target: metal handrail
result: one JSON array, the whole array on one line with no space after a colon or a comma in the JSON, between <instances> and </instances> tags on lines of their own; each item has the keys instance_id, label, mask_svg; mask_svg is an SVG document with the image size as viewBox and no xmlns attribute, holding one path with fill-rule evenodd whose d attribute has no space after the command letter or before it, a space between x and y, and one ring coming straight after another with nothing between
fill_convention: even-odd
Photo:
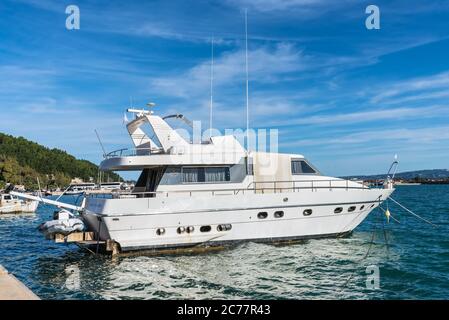
<instances>
[{"instance_id":1,"label":"metal handrail","mask_svg":"<svg viewBox=\"0 0 449 320\"><path fill-rule=\"evenodd\" d=\"M138 155L149 155L153 153L154 152L159 152L163 150L160 148L123 148L121 149L115 150L108 153L104 156L106 159L124 156L124 151L129 151L130 153L129 154L125 154L125 156L135 156L137 155L137 152L148 151Z\"/></svg>"},{"instance_id":2,"label":"metal handrail","mask_svg":"<svg viewBox=\"0 0 449 320\"><path fill-rule=\"evenodd\" d=\"M304 190L311 189L312 191L316 191L320 189L329 189L331 192L333 189L354 190L352 189L366 190L370 188L363 184L360 186L349 186L349 181L334 179L331 180L314 180L292 181L265 181L262 183L273 183L272 187L257 188L256 184L260 182L253 182L249 184L247 188L226 189L204 190L182 190L164 191L142 192L124 192L120 191L111 193L93 193L88 195L91 197L97 197L109 195L110 196L131 196L147 198L148 197L154 197L158 195L169 197L169 194L187 194L191 197L196 194L201 193L209 193L213 196L228 195L230 191L233 195L237 195L240 193L243 195L249 191L255 194L259 192L263 194L267 191L273 191L273 193L284 193L287 191L297 192L300 190ZM279 187L276 183L293 183L293 187ZM297 186L296 183L300 183L302 182L311 182L311 186ZM333 186L332 181L346 182L339 186L334 184ZM316 185L316 182L323 182L325 183L329 182L329 185ZM254 189L249 187L254 184ZM227 192L227 194L222 194L223 192Z\"/></svg>"},{"instance_id":3,"label":"metal handrail","mask_svg":"<svg viewBox=\"0 0 449 320\"><path fill-rule=\"evenodd\" d=\"M359 183L364 185L364 181L358 180L360 181L352 181L345 179L331 179L319 180L315 179L313 180L290 180L268 181L254 181L249 184L247 188L248 189L253 189L250 187L257 187L257 184L265 184L263 183L273 184L273 188L276 188L277 184L286 183L293 183L293 187L295 187L296 183L311 183L311 187L313 190L314 186L314 181L316 184L321 182L324 183L329 183L329 187L332 188L332 182L345 182L345 187L348 188L349 186L349 182Z\"/></svg>"}]
</instances>

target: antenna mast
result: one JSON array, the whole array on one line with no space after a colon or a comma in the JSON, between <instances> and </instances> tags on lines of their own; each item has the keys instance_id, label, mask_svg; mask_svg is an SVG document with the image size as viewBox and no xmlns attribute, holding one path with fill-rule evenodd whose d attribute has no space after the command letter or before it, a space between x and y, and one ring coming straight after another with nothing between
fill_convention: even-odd
<instances>
[{"instance_id":1,"label":"antenna mast","mask_svg":"<svg viewBox=\"0 0 449 320\"><path fill-rule=\"evenodd\" d=\"M210 79L211 77L210 88L210 117L209 121L210 129L210 136L211 138L212 130L212 124L213 104L213 75L214 55L214 39L212 36L211 47L211 74Z\"/></svg>"},{"instance_id":2,"label":"antenna mast","mask_svg":"<svg viewBox=\"0 0 449 320\"><path fill-rule=\"evenodd\" d=\"M94 130L96 134L96 135L101 147L103 152L103 156L106 157L106 152L101 140L99 135L96 129Z\"/></svg>"},{"instance_id":3,"label":"antenna mast","mask_svg":"<svg viewBox=\"0 0 449 320\"><path fill-rule=\"evenodd\" d=\"M246 133L247 147L247 151L249 151L249 90L248 69L248 40L247 19L247 9L245 9L245 57L246 77Z\"/></svg>"}]
</instances>

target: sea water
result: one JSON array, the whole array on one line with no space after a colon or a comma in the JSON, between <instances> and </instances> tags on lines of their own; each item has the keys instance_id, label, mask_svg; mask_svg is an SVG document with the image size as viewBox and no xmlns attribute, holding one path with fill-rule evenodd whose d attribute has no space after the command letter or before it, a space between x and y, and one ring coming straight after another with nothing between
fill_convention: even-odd
<instances>
[{"instance_id":1,"label":"sea water","mask_svg":"<svg viewBox=\"0 0 449 320\"><path fill-rule=\"evenodd\" d=\"M449 185L418 185L413 186L398 186L392 197L420 215L438 225L438 229L407 213L390 201L388 205L392 215L399 223L392 219L387 223L384 213L377 208L348 238L312 240L293 245L277 246L266 244L248 243L220 251L193 255L119 257L113 260L109 257L92 255L73 244L56 244L43 238L36 227L42 222L52 218L54 207L40 205L36 214L0 216L0 263L35 292L42 299L266 299L449 299ZM72 201L68 195L63 201Z\"/></svg>"}]
</instances>

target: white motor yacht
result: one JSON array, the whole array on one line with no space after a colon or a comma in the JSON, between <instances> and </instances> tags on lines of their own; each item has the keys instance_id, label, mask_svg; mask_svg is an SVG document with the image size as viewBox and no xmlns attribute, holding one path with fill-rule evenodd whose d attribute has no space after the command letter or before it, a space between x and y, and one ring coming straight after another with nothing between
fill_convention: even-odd
<instances>
[{"instance_id":1,"label":"white motor yacht","mask_svg":"<svg viewBox=\"0 0 449 320\"><path fill-rule=\"evenodd\" d=\"M152 111L132 109L136 117L126 125L134 146L133 150L123 149L107 154L100 165L102 171L139 171L140 175L132 191L119 191L107 194L87 193L80 207L40 198L36 199L68 209L76 210L85 225L85 231L92 232L98 242L106 243L108 249L116 253L140 250L154 250L187 248L209 246L220 246L244 241L265 242L280 242L314 238L339 237L350 234L373 210L389 197L394 190L392 181L387 178L381 186L370 187L360 182L325 176L302 155L251 151L246 150L234 135L212 136L205 142L193 143L185 139L166 122L167 118L183 118L182 114L162 118ZM152 133L151 137L144 131L143 126L150 126Z\"/></svg>"},{"instance_id":2,"label":"white motor yacht","mask_svg":"<svg viewBox=\"0 0 449 320\"><path fill-rule=\"evenodd\" d=\"M393 191L393 185L389 180L380 188L370 188L362 183L322 175L303 155L259 152L247 152L234 136L214 136L206 143L190 143L180 136L164 119L150 111L137 112L135 119L126 125L135 148L131 150L121 150L108 154L100 166L103 171L141 171L140 176L133 190L128 193L116 193L111 199L92 195L87 197L83 207L82 216L89 229L99 233L100 239L113 241L120 251L189 247L203 245L211 246L243 241L276 242L303 239L341 236L349 233L361 223L375 207L390 196ZM154 134L153 140L140 128L149 124Z\"/></svg>"}]
</instances>

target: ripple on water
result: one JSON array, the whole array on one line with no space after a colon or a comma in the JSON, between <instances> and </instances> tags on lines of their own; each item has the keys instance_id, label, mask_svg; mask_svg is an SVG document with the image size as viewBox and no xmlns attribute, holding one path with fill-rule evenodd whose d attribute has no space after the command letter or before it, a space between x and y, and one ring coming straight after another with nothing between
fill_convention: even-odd
<instances>
[{"instance_id":1,"label":"ripple on water","mask_svg":"<svg viewBox=\"0 0 449 320\"><path fill-rule=\"evenodd\" d=\"M371 299L449 299L449 272L447 265L449 254L449 186L405 186L397 188L394 198L426 218L439 224L441 228L434 228L407 214L390 202L390 211L401 223L384 224L380 211L375 211L349 238L312 240L293 245L277 246L266 244L247 243L217 252L194 255L121 257L116 259L91 255L72 245L58 245L44 239L35 228L42 222L51 218L54 209L40 206L36 215L20 215L0 216L0 262L41 297L48 299L197 299ZM380 272L380 290L370 290L366 288L366 268L370 265L378 265Z\"/></svg>"}]
</instances>

